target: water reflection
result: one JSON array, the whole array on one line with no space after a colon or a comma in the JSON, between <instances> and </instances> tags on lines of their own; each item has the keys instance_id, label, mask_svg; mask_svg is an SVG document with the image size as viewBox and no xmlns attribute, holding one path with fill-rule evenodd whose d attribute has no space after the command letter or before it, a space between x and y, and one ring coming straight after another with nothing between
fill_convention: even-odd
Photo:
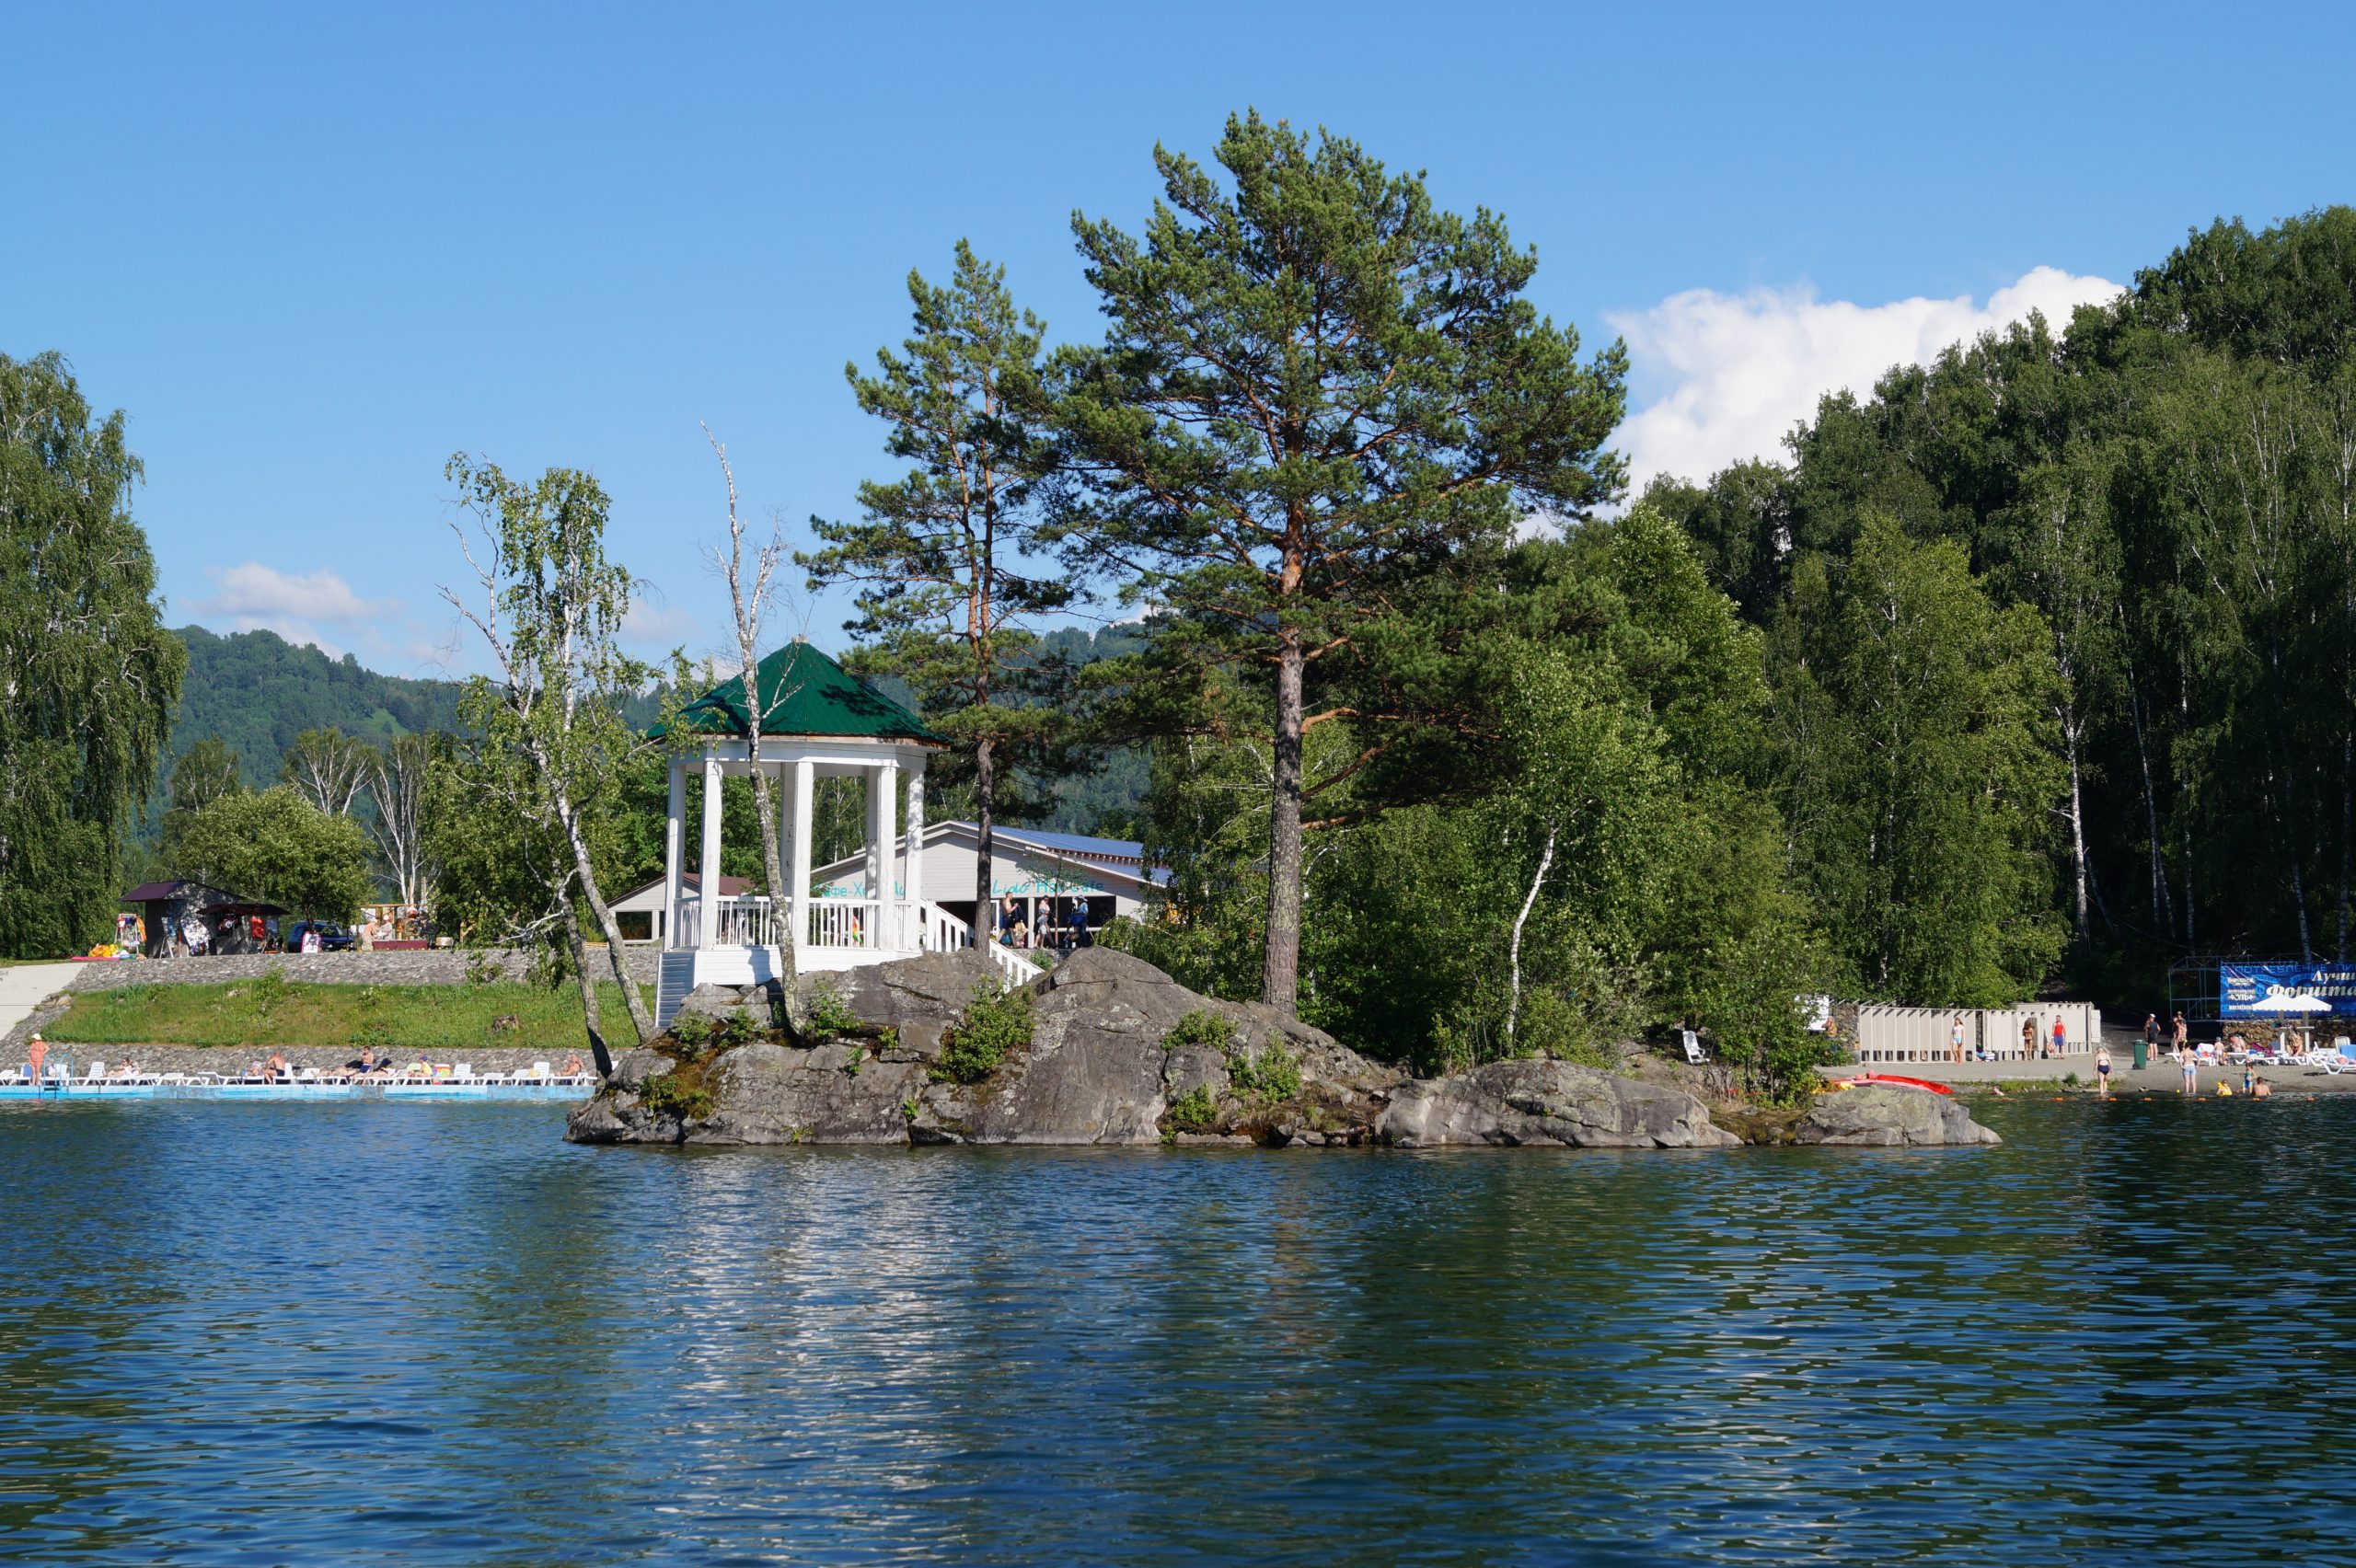
<instances>
[{"instance_id":1,"label":"water reflection","mask_svg":"<svg viewBox=\"0 0 2356 1568\"><path fill-rule=\"evenodd\" d=\"M0 1556L48 1562L380 1562L1046 1560L1936 1562L2342 1561L2350 1519L2339 1473L2356 1366L2339 1330L2350 1220L2331 1182L2356 1152L2356 1104L2150 1101L1995 1107L2005 1146L1975 1151L1626 1154L964 1150L585 1151L558 1143L553 1115L526 1107L169 1103L13 1107L0 1113L0 1170L20 1203L0 1265Z\"/></svg>"}]
</instances>

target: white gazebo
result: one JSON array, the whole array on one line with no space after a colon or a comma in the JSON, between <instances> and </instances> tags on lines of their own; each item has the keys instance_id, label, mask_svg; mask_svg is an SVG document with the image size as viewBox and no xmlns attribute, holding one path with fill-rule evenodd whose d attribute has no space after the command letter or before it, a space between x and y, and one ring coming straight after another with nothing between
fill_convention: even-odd
<instances>
[{"instance_id":1,"label":"white gazebo","mask_svg":"<svg viewBox=\"0 0 2356 1568\"><path fill-rule=\"evenodd\" d=\"M683 709L665 738L673 742L662 900L664 946L657 1020L665 1026L687 993L699 984L758 984L792 971L841 970L975 944L970 925L921 897L925 760L944 744L908 709L855 681L826 655L799 639L763 660L756 671L759 761L754 761L753 725L741 676L724 683ZM722 779L750 775L756 768L776 779L790 898L726 894L721 873ZM814 786L820 778L859 778L865 798L862 896L814 899L811 894ZM691 884L683 837L689 772L700 773L701 832ZM1000 961L1011 977L1034 974L1025 960L1007 951ZM904 833L896 820L902 773L907 777L908 820Z\"/></svg>"}]
</instances>

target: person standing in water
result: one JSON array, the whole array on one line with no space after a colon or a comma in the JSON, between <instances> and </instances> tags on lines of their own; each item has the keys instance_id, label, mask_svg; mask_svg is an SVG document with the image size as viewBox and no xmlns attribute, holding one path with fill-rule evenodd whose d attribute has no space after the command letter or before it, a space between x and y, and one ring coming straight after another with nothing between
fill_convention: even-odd
<instances>
[{"instance_id":1,"label":"person standing in water","mask_svg":"<svg viewBox=\"0 0 2356 1568\"><path fill-rule=\"evenodd\" d=\"M2108 1099L2108 1082L2113 1064L2106 1046L2098 1044L2095 1053L2095 1066L2096 1075L2098 1098Z\"/></svg>"},{"instance_id":2,"label":"person standing in water","mask_svg":"<svg viewBox=\"0 0 2356 1568\"><path fill-rule=\"evenodd\" d=\"M2188 1096L2198 1096L2198 1058L2190 1052L2179 1052L2182 1093Z\"/></svg>"}]
</instances>

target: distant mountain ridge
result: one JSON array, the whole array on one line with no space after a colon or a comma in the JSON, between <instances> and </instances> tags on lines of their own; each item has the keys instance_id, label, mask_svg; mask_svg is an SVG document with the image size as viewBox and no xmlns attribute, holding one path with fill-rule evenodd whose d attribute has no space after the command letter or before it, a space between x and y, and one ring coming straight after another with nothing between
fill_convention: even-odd
<instances>
[{"instance_id":1,"label":"distant mountain ridge","mask_svg":"<svg viewBox=\"0 0 2356 1568\"><path fill-rule=\"evenodd\" d=\"M351 653L333 659L311 644L295 645L268 629L225 634L189 625L174 631L189 651L188 669L165 763L157 777L158 794L174 761L202 739L219 739L237 751L245 782L259 789L276 781L283 751L306 730L332 726L378 745L400 733L456 730L460 682L390 675L364 668ZM1086 833L1106 824L1127 831L1148 780L1144 753L1126 747L1115 749L1094 773L1061 781L1055 806L1041 825ZM1095 631L1066 628L1043 639L1050 650L1082 663L1132 650L1143 640L1134 628L1115 627ZM660 698L651 695L631 705L626 715L635 724L653 722ZM905 685L887 680L876 684L898 700L910 698Z\"/></svg>"},{"instance_id":2,"label":"distant mountain ridge","mask_svg":"<svg viewBox=\"0 0 2356 1568\"><path fill-rule=\"evenodd\" d=\"M456 730L460 684L451 681L387 675L366 669L349 653L334 660L314 646L292 644L268 629L223 635L193 625L174 631L189 651L188 670L168 746L175 760L202 739L219 738L237 752L246 782L259 788L276 780L283 753L302 731L331 725L378 744L400 733Z\"/></svg>"}]
</instances>

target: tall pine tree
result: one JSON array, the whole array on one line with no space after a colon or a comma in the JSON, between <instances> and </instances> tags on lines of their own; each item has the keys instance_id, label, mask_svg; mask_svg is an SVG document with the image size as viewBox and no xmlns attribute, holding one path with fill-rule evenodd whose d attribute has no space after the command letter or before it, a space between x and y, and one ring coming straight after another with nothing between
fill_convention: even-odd
<instances>
[{"instance_id":1,"label":"tall pine tree","mask_svg":"<svg viewBox=\"0 0 2356 1568\"><path fill-rule=\"evenodd\" d=\"M1166 698L1153 721L1165 731L1242 730L1267 748L1271 801L1262 997L1289 1012L1298 999L1305 803L1371 767L1398 735L1426 727L1420 698L1447 655L1417 625L1432 578L1495 557L1534 509L1573 517L1620 492L1621 464L1602 447L1623 409L1625 352L1617 342L1583 364L1576 331L1542 317L1524 295L1537 262L1485 209L1469 219L1435 208L1420 175L1395 175L1346 139L1308 135L1253 114L1230 119L1216 152L1226 183L1182 155L1155 149L1165 194L1138 238L1108 223L1075 219L1078 242L1110 326L1102 350L1076 360L1057 410L1080 481L1066 517L1076 561L1127 573L1138 594L1161 610L1160 655L1126 672L1132 698ZM1304 787L1303 735L1324 723L1347 723L1358 763ZM1240 671L1246 705L1205 699Z\"/></svg>"}]
</instances>

